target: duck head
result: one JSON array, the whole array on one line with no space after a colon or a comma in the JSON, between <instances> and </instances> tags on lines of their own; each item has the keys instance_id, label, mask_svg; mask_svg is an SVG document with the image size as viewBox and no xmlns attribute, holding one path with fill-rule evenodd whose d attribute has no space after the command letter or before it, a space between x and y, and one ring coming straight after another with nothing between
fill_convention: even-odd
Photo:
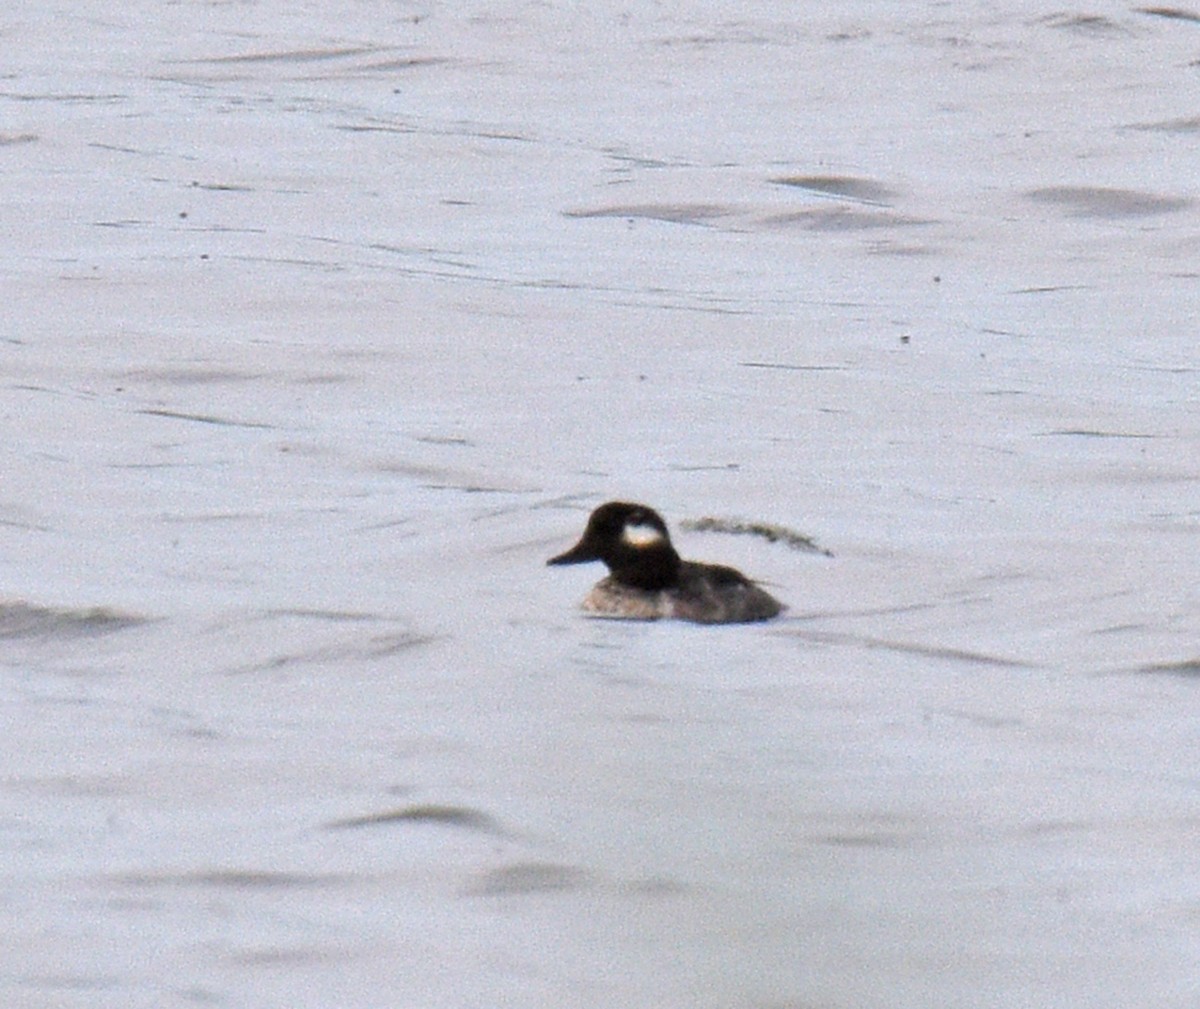
<instances>
[{"instance_id":1,"label":"duck head","mask_svg":"<svg viewBox=\"0 0 1200 1009\"><path fill-rule=\"evenodd\" d=\"M666 524L659 514L647 506L625 502L608 502L594 510L589 518L584 534L577 544L568 551L549 560L548 565L562 565L601 561L607 566L615 580L631 587L648 590L657 590L670 587L678 583L681 560L671 544Z\"/></svg>"}]
</instances>

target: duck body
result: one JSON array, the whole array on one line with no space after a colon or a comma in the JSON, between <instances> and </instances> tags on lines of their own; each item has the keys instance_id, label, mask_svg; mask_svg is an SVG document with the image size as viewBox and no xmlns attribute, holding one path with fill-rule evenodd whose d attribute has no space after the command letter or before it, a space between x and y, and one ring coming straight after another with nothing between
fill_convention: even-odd
<instances>
[{"instance_id":1,"label":"duck body","mask_svg":"<svg viewBox=\"0 0 1200 1009\"><path fill-rule=\"evenodd\" d=\"M599 582L581 604L584 611L605 617L646 620L672 618L706 624L756 622L776 617L784 608L780 602L737 570L726 566L683 561L672 546L666 524L658 513L646 506L625 502L609 502L593 511L582 539L570 550L547 561L552 566L600 560L610 569L610 575Z\"/></svg>"}]
</instances>

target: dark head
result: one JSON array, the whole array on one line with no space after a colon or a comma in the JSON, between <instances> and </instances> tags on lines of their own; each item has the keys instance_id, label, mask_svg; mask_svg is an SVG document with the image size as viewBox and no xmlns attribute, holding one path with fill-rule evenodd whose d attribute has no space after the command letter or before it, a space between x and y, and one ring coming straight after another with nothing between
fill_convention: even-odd
<instances>
[{"instance_id":1,"label":"dark head","mask_svg":"<svg viewBox=\"0 0 1200 1009\"><path fill-rule=\"evenodd\" d=\"M681 560L671 544L665 521L652 509L642 505L623 502L608 502L592 512L582 539L570 550L549 560L550 565L573 564L599 560L606 564L615 580L625 585L646 590L665 589L678 583Z\"/></svg>"}]
</instances>

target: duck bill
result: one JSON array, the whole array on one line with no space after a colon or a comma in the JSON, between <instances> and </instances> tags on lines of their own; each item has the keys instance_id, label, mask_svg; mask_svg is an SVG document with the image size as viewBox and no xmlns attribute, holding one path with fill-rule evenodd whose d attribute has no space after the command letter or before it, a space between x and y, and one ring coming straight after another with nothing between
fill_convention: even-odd
<instances>
[{"instance_id":1,"label":"duck bill","mask_svg":"<svg viewBox=\"0 0 1200 1009\"><path fill-rule=\"evenodd\" d=\"M599 556L586 541L582 540L568 551L552 558L547 561L547 566L576 564L599 560Z\"/></svg>"}]
</instances>

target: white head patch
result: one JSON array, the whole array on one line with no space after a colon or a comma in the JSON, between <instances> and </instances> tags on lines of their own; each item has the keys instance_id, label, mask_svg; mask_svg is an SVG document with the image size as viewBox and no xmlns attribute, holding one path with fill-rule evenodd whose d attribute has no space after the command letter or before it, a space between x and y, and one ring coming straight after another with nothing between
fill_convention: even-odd
<instances>
[{"instance_id":1,"label":"white head patch","mask_svg":"<svg viewBox=\"0 0 1200 1009\"><path fill-rule=\"evenodd\" d=\"M645 524L625 524L622 533L622 539L628 545L639 548L647 547L663 540L663 533L653 525Z\"/></svg>"}]
</instances>

